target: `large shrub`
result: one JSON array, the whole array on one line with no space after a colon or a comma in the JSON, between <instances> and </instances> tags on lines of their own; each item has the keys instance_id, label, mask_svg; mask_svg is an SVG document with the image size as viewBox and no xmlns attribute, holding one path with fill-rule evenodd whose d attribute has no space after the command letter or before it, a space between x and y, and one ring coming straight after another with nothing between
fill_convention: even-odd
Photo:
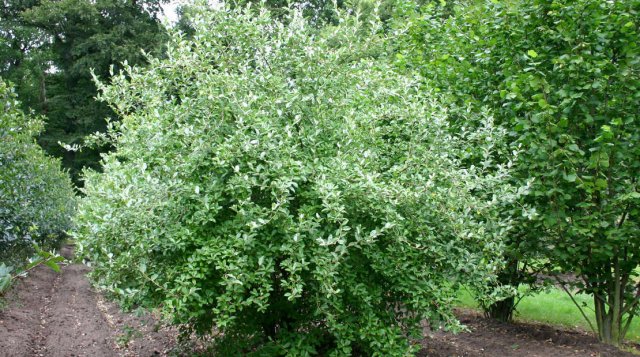
<instances>
[{"instance_id":1,"label":"large shrub","mask_svg":"<svg viewBox=\"0 0 640 357\"><path fill-rule=\"evenodd\" d=\"M47 247L52 247L71 227L71 217L75 209L75 198L73 189L68 175L60 169L60 162L46 155L36 143L34 138L42 129L43 123L40 119L27 115L20 108L19 103L13 91L4 81L0 80L0 261L15 263L19 259L24 257L19 252L35 243Z\"/></svg>"},{"instance_id":2,"label":"large shrub","mask_svg":"<svg viewBox=\"0 0 640 357\"><path fill-rule=\"evenodd\" d=\"M456 325L449 306L457 284L484 282L494 267L487 257L500 250L498 235L503 225L493 217L493 206L510 193L501 191L506 169L485 173L482 165L465 167L461 163L471 151L483 152L489 168L492 147L502 136L486 115L469 115L469 120L483 123L471 133L449 134L445 111L414 76L398 74L383 53L390 39L378 34L376 23L363 26L354 18L343 17L341 25L317 30L296 12L283 24L271 18L268 12L224 9L213 11L200 8L193 19L194 35L189 42L176 33L168 46L167 59L152 59L148 69L129 68L102 88L102 95L122 117L107 136L117 150L103 158L104 173L86 172L85 196L79 208L77 236L81 250L95 268L92 275L99 285L130 304L161 308L172 321L205 333L221 333L219 348L230 338L238 353L310 355L315 353L401 355L411 350L406 333L419 332L422 319L452 327Z\"/></svg>"}]
</instances>

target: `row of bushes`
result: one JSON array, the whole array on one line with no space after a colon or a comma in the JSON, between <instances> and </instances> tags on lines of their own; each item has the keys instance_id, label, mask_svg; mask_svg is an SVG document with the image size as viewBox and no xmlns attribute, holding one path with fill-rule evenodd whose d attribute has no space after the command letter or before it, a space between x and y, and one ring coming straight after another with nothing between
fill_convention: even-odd
<instances>
[{"instance_id":1,"label":"row of bushes","mask_svg":"<svg viewBox=\"0 0 640 357\"><path fill-rule=\"evenodd\" d=\"M22 265L25 257L33 253L32 245L37 244L45 248L53 248L72 226L72 215L75 209L75 193L67 173L61 170L59 161L46 155L35 141L35 136L43 129L43 120L26 114L21 109L15 94L8 84L0 79L0 261L10 265Z\"/></svg>"}]
</instances>

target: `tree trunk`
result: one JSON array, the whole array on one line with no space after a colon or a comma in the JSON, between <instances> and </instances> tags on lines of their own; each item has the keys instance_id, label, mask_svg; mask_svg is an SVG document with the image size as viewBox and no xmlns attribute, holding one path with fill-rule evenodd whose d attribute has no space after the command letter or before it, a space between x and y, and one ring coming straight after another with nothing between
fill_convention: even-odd
<instances>
[{"instance_id":1,"label":"tree trunk","mask_svg":"<svg viewBox=\"0 0 640 357\"><path fill-rule=\"evenodd\" d=\"M598 339L604 343L619 346L622 341L622 331L623 329L621 316L614 313L615 310L620 310L620 307L617 308L613 307L608 307L601 297L595 296L594 301L597 327L598 331Z\"/></svg>"},{"instance_id":2,"label":"tree trunk","mask_svg":"<svg viewBox=\"0 0 640 357\"><path fill-rule=\"evenodd\" d=\"M628 281L628 276L625 274L621 274L617 260L614 264L613 275L610 282L601 286L605 289L597 289L593 292L595 313L599 340L604 343L618 346L622 343L632 316L628 316L627 320L622 319L626 312L624 291Z\"/></svg>"}]
</instances>

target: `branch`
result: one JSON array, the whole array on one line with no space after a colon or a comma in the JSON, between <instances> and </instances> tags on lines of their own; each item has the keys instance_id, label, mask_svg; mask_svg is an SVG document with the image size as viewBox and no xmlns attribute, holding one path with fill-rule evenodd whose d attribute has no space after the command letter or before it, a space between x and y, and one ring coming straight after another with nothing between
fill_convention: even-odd
<instances>
[{"instance_id":1,"label":"branch","mask_svg":"<svg viewBox=\"0 0 640 357\"><path fill-rule=\"evenodd\" d=\"M627 204L627 205L624 212L623 213L617 226L618 230L620 228L625 221L628 215L629 207L630 209L630 204Z\"/></svg>"},{"instance_id":2,"label":"branch","mask_svg":"<svg viewBox=\"0 0 640 357\"><path fill-rule=\"evenodd\" d=\"M640 290L637 291L636 296L633 301L627 304L622 310L622 314L626 314L627 313L637 305L640 300Z\"/></svg>"},{"instance_id":3,"label":"branch","mask_svg":"<svg viewBox=\"0 0 640 357\"><path fill-rule=\"evenodd\" d=\"M59 257L60 256L54 255L40 261L28 268L20 271L11 277L12 282L13 281L19 278L24 276L30 271L43 264L45 264L49 261L50 261Z\"/></svg>"},{"instance_id":4,"label":"branch","mask_svg":"<svg viewBox=\"0 0 640 357\"><path fill-rule=\"evenodd\" d=\"M572 301L578 308L580 312L589 325L592 331L596 334L598 334L597 330L594 327L591 321L587 316L583 309L582 308L577 302L573 296L570 292L566 287L565 285L566 283L562 281L556 276L555 277L557 281L561 286L564 291L568 294Z\"/></svg>"}]
</instances>

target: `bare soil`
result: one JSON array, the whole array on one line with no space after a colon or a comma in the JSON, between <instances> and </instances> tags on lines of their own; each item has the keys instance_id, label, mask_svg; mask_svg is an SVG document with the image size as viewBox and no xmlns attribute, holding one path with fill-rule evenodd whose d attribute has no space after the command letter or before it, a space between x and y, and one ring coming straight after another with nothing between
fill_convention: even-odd
<instances>
[{"instance_id":1,"label":"bare soil","mask_svg":"<svg viewBox=\"0 0 640 357\"><path fill-rule=\"evenodd\" d=\"M80 264L70 264L62 267L62 273L57 273L47 267L38 267L25 278L17 282L13 289L7 293L5 307L0 313L0 355L9 357L18 356L94 356L98 357L123 356L155 356L166 355L175 345L176 331L159 326L157 319L150 315L125 314L115 305L107 301L93 289L85 276L89 268ZM72 247L66 245L61 251L69 259L72 254Z\"/></svg>"},{"instance_id":2,"label":"bare soil","mask_svg":"<svg viewBox=\"0 0 640 357\"><path fill-rule=\"evenodd\" d=\"M470 331L455 335L441 331L426 331L425 338L422 342L423 348L417 356L450 357L454 356L467 357L495 356L506 357L574 357L583 356L596 357L637 356L637 355L600 343L593 335L583 331L567 330L542 324L520 323L502 323L495 320L485 318L477 312L471 310L461 309L455 312L461 321ZM626 349L638 351L637 346L629 345Z\"/></svg>"},{"instance_id":3,"label":"bare soil","mask_svg":"<svg viewBox=\"0 0 640 357\"><path fill-rule=\"evenodd\" d=\"M7 294L5 307L0 312L0 356L50 356L54 357L89 356L103 357L120 356L188 356L193 354L177 344L177 330L161 325L157 317L146 313L124 313L114 304L109 302L92 288L85 276L89 268L79 264L64 265L61 275L46 267L39 267L17 283ZM554 356L631 356L635 355L598 343L595 338L585 332L561 330L550 326L530 324L505 324L485 319L476 312L461 309L457 314L470 331L458 335L426 329L419 356L447 357L452 356L533 356L547 357ZM73 252L72 246L65 246L61 253L70 259Z\"/></svg>"}]
</instances>

